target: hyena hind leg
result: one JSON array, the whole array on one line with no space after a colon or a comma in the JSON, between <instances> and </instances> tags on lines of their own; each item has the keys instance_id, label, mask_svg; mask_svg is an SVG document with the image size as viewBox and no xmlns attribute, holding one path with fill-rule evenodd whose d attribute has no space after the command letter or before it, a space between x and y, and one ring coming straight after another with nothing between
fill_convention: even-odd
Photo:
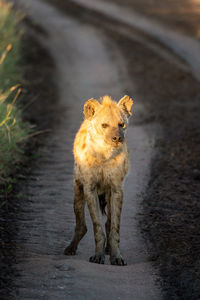
<instances>
[{"instance_id":1,"label":"hyena hind leg","mask_svg":"<svg viewBox=\"0 0 200 300\"><path fill-rule=\"evenodd\" d=\"M76 225L74 235L72 240L69 246L65 249L64 254L67 255L75 255L76 253L77 248L80 241L83 238L87 231L87 229L85 221L85 211L84 213L85 205L85 201L84 197L83 188L79 183L75 181L74 186L74 211L76 219Z\"/></svg>"}]
</instances>

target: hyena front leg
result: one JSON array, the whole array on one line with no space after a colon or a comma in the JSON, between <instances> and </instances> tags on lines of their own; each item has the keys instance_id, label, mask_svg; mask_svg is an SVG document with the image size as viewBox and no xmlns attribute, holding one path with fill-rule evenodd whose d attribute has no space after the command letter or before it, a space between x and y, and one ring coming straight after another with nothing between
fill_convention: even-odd
<instances>
[{"instance_id":1,"label":"hyena front leg","mask_svg":"<svg viewBox=\"0 0 200 300\"><path fill-rule=\"evenodd\" d=\"M123 200L123 193L122 189L113 189L115 190L111 190L111 227L109 239L110 245L110 261L112 265L126 265L126 263L122 257L120 253L119 245L120 241L120 219L122 206Z\"/></svg>"},{"instance_id":2,"label":"hyena front leg","mask_svg":"<svg viewBox=\"0 0 200 300\"><path fill-rule=\"evenodd\" d=\"M95 241L95 255L91 257L90 258L90 262L98 263L100 264L104 264L105 256L105 236L102 227L101 223L100 208L97 192L95 189L91 190L91 189L86 187L84 190L85 197L87 202L90 214L93 224L94 235Z\"/></svg>"},{"instance_id":3,"label":"hyena front leg","mask_svg":"<svg viewBox=\"0 0 200 300\"><path fill-rule=\"evenodd\" d=\"M107 219L105 224L106 234L106 245L105 252L106 254L110 254L110 241L109 241L111 225L111 206L110 208L111 204L110 200L111 196L111 193L110 192L106 194L107 211Z\"/></svg>"},{"instance_id":4,"label":"hyena front leg","mask_svg":"<svg viewBox=\"0 0 200 300\"><path fill-rule=\"evenodd\" d=\"M76 224L74 236L69 246L65 249L64 253L67 255L75 255L78 245L80 241L86 233L87 231L87 229L85 221L85 215L84 211L85 205L85 201L83 191L83 186L75 180L74 183L74 211L76 219Z\"/></svg>"}]
</instances>

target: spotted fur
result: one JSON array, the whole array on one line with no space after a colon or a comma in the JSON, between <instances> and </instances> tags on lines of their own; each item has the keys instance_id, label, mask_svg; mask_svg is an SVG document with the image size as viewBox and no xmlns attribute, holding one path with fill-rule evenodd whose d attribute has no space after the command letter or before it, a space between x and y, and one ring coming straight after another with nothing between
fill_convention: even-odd
<instances>
[{"instance_id":1,"label":"spotted fur","mask_svg":"<svg viewBox=\"0 0 200 300\"><path fill-rule=\"evenodd\" d=\"M123 182L129 167L129 154L128 147L125 135L128 124L128 120L131 115L131 109L133 102L129 96L124 96L118 103L114 101L108 96L104 96L100 102L94 99L89 99L84 106L84 120L80 128L75 137L73 150L75 162L74 169L74 209L76 220L76 224L74 236L70 244L65 250L65 255L71 255L75 254L79 242L87 231L84 212L85 203L87 203L93 224L96 249L95 255L90 258L90 262L100 263L104 263L105 253L110 254L110 258L111 264L122 265L126 264L121 255L119 250L120 234L120 220L123 198ZM101 211L104 212L107 204L106 236L104 233L101 222Z\"/></svg>"}]
</instances>

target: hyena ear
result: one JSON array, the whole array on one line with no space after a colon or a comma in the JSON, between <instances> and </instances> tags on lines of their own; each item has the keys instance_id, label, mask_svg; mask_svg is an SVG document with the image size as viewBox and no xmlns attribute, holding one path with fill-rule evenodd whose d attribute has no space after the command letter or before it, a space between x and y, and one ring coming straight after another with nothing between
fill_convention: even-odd
<instances>
[{"instance_id":1,"label":"hyena ear","mask_svg":"<svg viewBox=\"0 0 200 300\"><path fill-rule=\"evenodd\" d=\"M127 95L124 96L124 97L119 100L118 105L119 107L127 117L130 117L132 115L131 110L133 104L133 100Z\"/></svg>"},{"instance_id":2,"label":"hyena ear","mask_svg":"<svg viewBox=\"0 0 200 300\"><path fill-rule=\"evenodd\" d=\"M87 100L84 106L84 115L85 119L91 119L94 115L96 111L101 105L98 101L92 98L88 100Z\"/></svg>"}]
</instances>

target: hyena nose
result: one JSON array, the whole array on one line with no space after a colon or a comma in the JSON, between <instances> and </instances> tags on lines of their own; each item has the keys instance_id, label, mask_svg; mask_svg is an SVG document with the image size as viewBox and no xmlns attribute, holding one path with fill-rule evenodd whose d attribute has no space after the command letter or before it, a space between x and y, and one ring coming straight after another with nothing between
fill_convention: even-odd
<instances>
[{"instance_id":1,"label":"hyena nose","mask_svg":"<svg viewBox=\"0 0 200 300\"><path fill-rule=\"evenodd\" d=\"M122 137L118 136L113 136L112 139L113 142L118 143L118 142L122 142Z\"/></svg>"}]
</instances>

